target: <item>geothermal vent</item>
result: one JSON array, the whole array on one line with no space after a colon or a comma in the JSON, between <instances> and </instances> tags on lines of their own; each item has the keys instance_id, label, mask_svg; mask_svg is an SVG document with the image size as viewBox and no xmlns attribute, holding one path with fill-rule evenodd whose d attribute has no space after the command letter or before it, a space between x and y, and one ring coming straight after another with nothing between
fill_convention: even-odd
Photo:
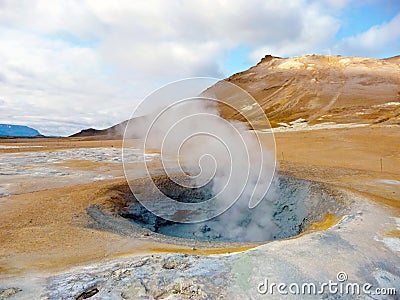
<instances>
[{"instance_id":1,"label":"geothermal vent","mask_svg":"<svg viewBox=\"0 0 400 300\"><path fill-rule=\"evenodd\" d=\"M148 194L147 201L152 201L154 213L145 208L146 203L139 203L132 194L125 195L129 206L121 215L133 223L157 233L164 235L187 239L229 242L255 242L276 240L291 237L306 231L311 223L323 220L327 214L341 215L345 208L341 202L336 200L334 193L318 183L281 175L273 181L273 185L259 205L251 209L246 205L237 202L225 212L211 219L202 222L192 223L185 223L170 221L158 216L157 211L154 211L154 207L158 207L164 214L169 208L174 215L181 214L184 222L185 215L193 213L208 215L212 212L213 206L206 206L207 210L194 212L190 211L176 211L161 199L157 199L149 190L145 181L137 180L136 189ZM163 194L180 202L195 203L205 202L213 197L212 181L200 188L185 188L178 186L167 176L158 176L154 181Z\"/></svg>"}]
</instances>

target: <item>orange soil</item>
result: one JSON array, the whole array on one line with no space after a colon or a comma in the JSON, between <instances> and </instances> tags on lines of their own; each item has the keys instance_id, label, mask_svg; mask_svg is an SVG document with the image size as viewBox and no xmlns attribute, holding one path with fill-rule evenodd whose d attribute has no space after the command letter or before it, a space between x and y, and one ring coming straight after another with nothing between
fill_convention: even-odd
<instances>
[{"instance_id":1,"label":"orange soil","mask_svg":"<svg viewBox=\"0 0 400 300\"><path fill-rule=\"evenodd\" d=\"M135 240L112 233L95 230L90 227L92 221L85 211L88 206L95 203L111 208L118 207L122 202L121 194L126 188L122 179L114 179L62 188L50 189L7 197L0 199L0 273L14 273L30 270L41 270L62 269L74 265L122 255L172 251L201 254L223 253L241 251L246 249L201 249L193 250L178 246L152 243L142 240ZM280 169L294 176L325 182L341 187L362 192L378 203L391 206L395 215L400 213L400 185L378 183L380 179L400 180L400 131L395 128L370 127L366 128L338 129L278 133L275 135ZM45 139L37 139L30 141L22 140L20 145L44 145L53 150L72 147L108 147L121 145L121 141L88 141L84 139L69 139L56 141ZM87 168L100 170L105 166L80 161L76 162L66 161L64 165L82 170ZM326 222L315 225L317 230L323 230L333 219L328 216ZM379 170L381 157L383 161L383 171ZM390 231L389 235L398 235ZM39 151L44 149L33 149Z\"/></svg>"}]
</instances>

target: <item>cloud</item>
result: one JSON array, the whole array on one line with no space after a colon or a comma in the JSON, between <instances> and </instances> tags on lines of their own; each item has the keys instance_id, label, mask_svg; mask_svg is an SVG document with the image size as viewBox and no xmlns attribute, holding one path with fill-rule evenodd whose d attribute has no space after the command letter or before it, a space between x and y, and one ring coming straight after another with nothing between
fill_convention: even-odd
<instances>
[{"instance_id":1,"label":"cloud","mask_svg":"<svg viewBox=\"0 0 400 300\"><path fill-rule=\"evenodd\" d=\"M346 7L352 2L355 0L322 0L319 2L321 2L329 7L329 8L334 9L342 9ZM364 0L367 1L369 0Z\"/></svg>"},{"instance_id":2,"label":"cloud","mask_svg":"<svg viewBox=\"0 0 400 300\"><path fill-rule=\"evenodd\" d=\"M33 34L10 29L0 29L0 33L3 39L0 43L0 58L3 63L0 67L0 73L4 75L4 80L0 87L0 96L4 98L4 102L0 117L3 122L9 122L26 123L28 119L33 123L27 124L41 130L44 134L68 134L72 131L63 130L66 124L71 124L87 113L94 112L102 108L113 108L112 99L118 97L122 102L127 96L118 84L111 83L110 78L103 76L103 68L98 55L94 49L77 47L68 44L60 40L49 40ZM50 127L40 120L49 116L54 117L63 125ZM96 126L101 119L90 122L82 120L82 124ZM113 121L119 121L119 118L114 118L108 125ZM72 132L77 130L80 126L75 126ZM36 116L41 118L33 119L29 116Z\"/></svg>"},{"instance_id":3,"label":"cloud","mask_svg":"<svg viewBox=\"0 0 400 300\"><path fill-rule=\"evenodd\" d=\"M336 51L339 51L343 53L358 53L358 55L371 56L369 55L385 54L388 49L400 49L400 12L391 20L389 22L373 26L371 28L364 32L354 36L346 38L335 46Z\"/></svg>"},{"instance_id":4,"label":"cloud","mask_svg":"<svg viewBox=\"0 0 400 300\"><path fill-rule=\"evenodd\" d=\"M48 1L0 1L0 62L0 97L6 100L0 116L1 121L25 123L40 130L45 134L71 134L85 127L106 127L129 117L129 113L139 101L154 89L173 80L194 76L210 76L220 78L226 77L224 63L231 50L244 45L250 50L249 62L255 63L267 53L283 56L324 51L332 41L339 27L338 20L313 1L275 1L270 0L236 1L234 5L227 1L168 1L154 0L134 2L130 1Z\"/></svg>"},{"instance_id":5,"label":"cloud","mask_svg":"<svg viewBox=\"0 0 400 300\"><path fill-rule=\"evenodd\" d=\"M312 49L317 45L324 43L333 37L338 29L337 21L330 16L322 13L320 7L306 1L256 1L236 1L234 5L225 1L193 1L188 3L182 2L172 2L176 5L167 5L162 1L149 1L134 8L122 8L109 1L104 7L93 6L98 19L107 24L112 30L102 36L101 52L106 59L118 66L139 70L145 75L159 74L164 77L166 72L172 75L175 79L182 76L195 76L210 71L211 75L224 75L216 62L220 61L228 51L242 45L252 48L255 55L251 55L252 62L256 62L268 52L277 55L290 55Z\"/></svg>"}]
</instances>

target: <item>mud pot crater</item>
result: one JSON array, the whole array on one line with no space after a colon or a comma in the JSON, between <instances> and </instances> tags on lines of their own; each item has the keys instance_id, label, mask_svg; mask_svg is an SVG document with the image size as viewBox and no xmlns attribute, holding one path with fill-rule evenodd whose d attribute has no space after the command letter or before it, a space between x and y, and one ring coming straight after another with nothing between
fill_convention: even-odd
<instances>
[{"instance_id":1,"label":"mud pot crater","mask_svg":"<svg viewBox=\"0 0 400 300\"><path fill-rule=\"evenodd\" d=\"M224 244L239 243L237 244L271 241L289 238L309 231L317 223L323 224L328 218L337 220L348 211L350 203L343 193L324 184L288 176L281 173L275 180L264 200L254 209L239 207L234 206L226 212L214 218L203 222L190 224L173 222L159 217L148 210L138 201L128 188L123 194L125 208L117 210L119 216L111 218L108 214L100 213L98 207L90 207L87 212L102 225L102 229L111 230L122 234L156 239L166 242L171 242L185 245L195 241L210 246L220 243ZM180 187L175 184L166 176L159 176L152 179L160 190L177 201L188 202L199 202L204 201L212 197L212 182L201 188L189 189ZM150 191L147 179L138 179L134 181L135 190L146 196L147 201L156 201L160 210L168 210L168 204L159 199L155 198L155 194Z\"/></svg>"}]
</instances>

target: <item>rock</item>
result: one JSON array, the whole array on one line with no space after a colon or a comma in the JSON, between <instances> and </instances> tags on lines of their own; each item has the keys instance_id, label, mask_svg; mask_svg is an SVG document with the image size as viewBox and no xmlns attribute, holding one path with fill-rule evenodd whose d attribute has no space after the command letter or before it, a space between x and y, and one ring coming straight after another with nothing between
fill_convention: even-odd
<instances>
[{"instance_id":1,"label":"rock","mask_svg":"<svg viewBox=\"0 0 400 300\"><path fill-rule=\"evenodd\" d=\"M183 257L179 257L173 258L175 257L170 257L166 259L165 259L163 264L162 267L162 268L167 269L178 269L182 270L187 268L188 266L189 268L189 263L184 259L181 258Z\"/></svg>"},{"instance_id":2,"label":"rock","mask_svg":"<svg viewBox=\"0 0 400 300\"><path fill-rule=\"evenodd\" d=\"M22 289L13 287L9 288L3 289L0 289L0 299L3 299L12 297L19 292L23 290Z\"/></svg>"},{"instance_id":3,"label":"rock","mask_svg":"<svg viewBox=\"0 0 400 300\"><path fill-rule=\"evenodd\" d=\"M123 269L119 269L113 272L115 273L112 274L112 278L118 280L122 278L130 276L132 272L130 270L122 268Z\"/></svg>"},{"instance_id":4,"label":"rock","mask_svg":"<svg viewBox=\"0 0 400 300\"><path fill-rule=\"evenodd\" d=\"M128 300L131 299L137 299L141 297L145 297L148 296L146 289L142 282L140 280L136 280L131 282L122 290L121 297Z\"/></svg>"},{"instance_id":5,"label":"rock","mask_svg":"<svg viewBox=\"0 0 400 300\"><path fill-rule=\"evenodd\" d=\"M87 299L93 296L99 292L99 289L96 287L92 287L90 288L76 297L76 300L80 300Z\"/></svg>"},{"instance_id":6,"label":"rock","mask_svg":"<svg viewBox=\"0 0 400 300\"><path fill-rule=\"evenodd\" d=\"M164 290L155 298L166 299L206 299L207 297L206 293L203 292L198 284L194 283L194 281L182 278L178 278L175 282L170 285L165 287Z\"/></svg>"},{"instance_id":7,"label":"rock","mask_svg":"<svg viewBox=\"0 0 400 300\"><path fill-rule=\"evenodd\" d=\"M224 292L225 287L229 280L226 276L228 270L226 264L218 259L177 253L172 254L152 255L141 257L120 258L116 261L105 262L93 265L87 268L54 276L48 279L47 286L39 297L32 297L32 299L40 298L49 299L83 299L92 295L94 299L215 299ZM213 281L219 279L218 284Z\"/></svg>"},{"instance_id":8,"label":"rock","mask_svg":"<svg viewBox=\"0 0 400 300\"><path fill-rule=\"evenodd\" d=\"M212 229L210 227L205 224L206 225L203 225L200 229L201 232L204 233L208 232Z\"/></svg>"},{"instance_id":9,"label":"rock","mask_svg":"<svg viewBox=\"0 0 400 300\"><path fill-rule=\"evenodd\" d=\"M149 258L145 258L143 259L142 259L133 263L131 266L131 267L138 268L136 267L141 267L148 263L150 260Z\"/></svg>"}]
</instances>

